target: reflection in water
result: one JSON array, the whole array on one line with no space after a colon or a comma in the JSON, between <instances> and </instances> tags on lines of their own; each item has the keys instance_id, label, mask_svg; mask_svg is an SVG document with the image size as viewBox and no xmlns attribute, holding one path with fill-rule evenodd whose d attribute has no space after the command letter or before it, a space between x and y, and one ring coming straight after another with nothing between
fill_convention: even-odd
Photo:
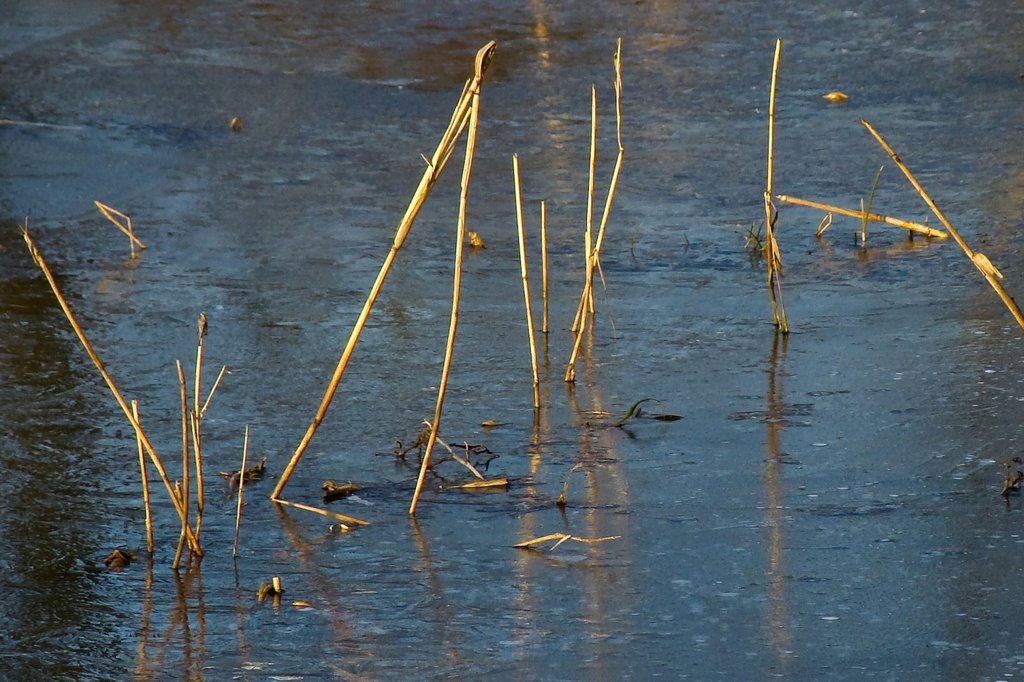
<instances>
[{"instance_id":1,"label":"reflection in water","mask_svg":"<svg viewBox=\"0 0 1024 682\"><path fill-rule=\"evenodd\" d=\"M456 615L446 598L443 584L432 558L428 543L415 516L410 516L409 520L413 536L420 558L419 565L420 571L426 575L435 608L440 629L439 638L445 647L447 653L445 663L454 669L463 659L459 646L459 637L454 625L457 620Z\"/></svg>"},{"instance_id":2,"label":"reflection in water","mask_svg":"<svg viewBox=\"0 0 1024 682\"><path fill-rule=\"evenodd\" d=\"M784 673L789 669L791 650L791 638L785 586L785 573L783 565L783 510L781 434L786 422L785 398L783 390L783 383L788 335L775 332L768 364L768 379L766 416L764 420L767 430L764 484L765 496L766 524L768 529L768 568L767 573L769 584L768 628L780 671Z\"/></svg>"}]
</instances>

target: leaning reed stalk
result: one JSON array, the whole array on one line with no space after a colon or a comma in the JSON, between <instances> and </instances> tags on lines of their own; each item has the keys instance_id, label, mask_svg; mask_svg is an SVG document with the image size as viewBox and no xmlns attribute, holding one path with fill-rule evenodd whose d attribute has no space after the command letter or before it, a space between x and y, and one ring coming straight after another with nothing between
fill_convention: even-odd
<instances>
[{"instance_id":1,"label":"leaning reed stalk","mask_svg":"<svg viewBox=\"0 0 1024 682\"><path fill-rule=\"evenodd\" d=\"M575 334L573 347L564 377L564 381L571 384L575 382L575 364L580 350L585 331L589 307L585 304L589 297L592 280L590 266L592 261L589 255L591 251L590 233L589 231L585 233L585 250L588 255L587 262L588 266L586 278L578 309L579 326Z\"/></svg>"},{"instance_id":2,"label":"leaning reed stalk","mask_svg":"<svg viewBox=\"0 0 1024 682\"><path fill-rule=\"evenodd\" d=\"M154 539L152 521L148 475L145 463L145 451L140 439L136 437L137 446L144 506L147 546L147 550L151 555L154 551ZM137 400L131 400L131 407L133 416L137 422L141 423L139 415Z\"/></svg>"},{"instance_id":3,"label":"leaning reed stalk","mask_svg":"<svg viewBox=\"0 0 1024 682\"><path fill-rule=\"evenodd\" d=\"M781 39L777 39L773 63L770 91L768 137L767 169L766 188L764 194L765 224L767 253L767 278L775 326L784 333L788 333L789 329L782 298L781 257L774 232L777 213L772 202L774 165L774 139L777 81L782 46Z\"/></svg>"},{"instance_id":4,"label":"leaning reed stalk","mask_svg":"<svg viewBox=\"0 0 1024 682\"><path fill-rule=\"evenodd\" d=\"M972 250L897 154L888 143L863 117L861 123L889 155L934 214L996 292L1021 328L1024 329L1024 316L1015 301L1003 287L998 280L1002 278L1002 274L993 266L985 254Z\"/></svg>"},{"instance_id":5,"label":"leaning reed stalk","mask_svg":"<svg viewBox=\"0 0 1024 682\"><path fill-rule=\"evenodd\" d=\"M414 516L440 425L453 355L454 345L458 324L466 214L468 195L475 149L479 116L480 98L479 87L472 92L472 100L461 183L454 262L452 302L449 328L442 371L432 423L430 437L425 449L413 496L408 512L409 516ZM481 73L478 56L478 64L477 75Z\"/></svg>"},{"instance_id":6,"label":"leaning reed stalk","mask_svg":"<svg viewBox=\"0 0 1024 682\"><path fill-rule=\"evenodd\" d=\"M27 227L23 227L22 231L25 242L34 261L43 273L56 297L61 308L84 348L96 367L134 430L159 474L180 518L185 518L185 509L176 495L172 484L155 449L138 422L134 417L128 404L125 400L70 309L43 257L28 233ZM189 533L189 543L195 543L194 550L201 555L201 550L193 534Z\"/></svg>"},{"instance_id":7,"label":"leaning reed stalk","mask_svg":"<svg viewBox=\"0 0 1024 682\"><path fill-rule=\"evenodd\" d=\"M538 365L531 300L529 286L528 272L520 178L520 169L518 155L513 155L513 171L515 190L516 212L518 231L521 272L530 349L533 378L534 409L540 409L539 376Z\"/></svg>"},{"instance_id":8,"label":"leaning reed stalk","mask_svg":"<svg viewBox=\"0 0 1024 682\"><path fill-rule=\"evenodd\" d=\"M237 558L237 554L240 532L240 522L242 513L243 501L243 492L246 476L245 477L249 440L249 425L247 424L245 428L244 435L242 456L238 490L236 512L236 518L232 556Z\"/></svg>"},{"instance_id":9,"label":"leaning reed stalk","mask_svg":"<svg viewBox=\"0 0 1024 682\"><path fill-rule=\"evenodd\" d=\"M935 229L919 223L908 221L868 212L866 216L868 221L883 223L924 235L930 238L943 239L948 239L948 234L944 231ZM859 211L786 195L776 195L776 199L783 203L811 208L855 218L862 218L864 214Z\"/></svg>"},{"instance_id":10,"label":"leaning reed stalk","mask_svg":"<svg viewBox=\"0 0 1024 682\"><path fill-rule=\"evenodd\" d=\"M543 302L542 321L542 333L547 335L549 328L548 329L549 316L548 291L548 262L547 239L547 218L546 201L540 201L540 234L542 265L542 298Z\"/></svg>"},{"instance_id":11,"label":"leaning reed stalk","mask_svg":"<svg viewBox=\"0 0 1024 682\"><path fill-rule=\"evenodd\" d=\"M477 53L475 64L475 75L467 85L454 111L447 129L430 159L396 232L393 242L356 322L312 422L304 435L271 495L271 499L278 499L327 412L369 315L392 265L425 201L444 168L468 120L474 94L478 95L484 74L494 53L495 44L492 40Z\"/></svg>"}]
</instances>

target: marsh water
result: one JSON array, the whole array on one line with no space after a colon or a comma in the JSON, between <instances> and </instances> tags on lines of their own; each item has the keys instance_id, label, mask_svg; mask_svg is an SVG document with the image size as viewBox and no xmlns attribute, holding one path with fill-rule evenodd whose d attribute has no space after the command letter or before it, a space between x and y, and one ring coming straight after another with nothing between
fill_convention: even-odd
<instances>
[{"instance_id":1,"label":"marsh water","mask_svg":"<svg viewBox=\"0 0 1024 682\"><path fill-rule=\"evenodd\" d=\"M873 224L863 249L854 237L860 222L841 218L818 240L819 211L781 206L778 230L791 335L775 334L762 261L743 248L748 230L762 223L768 87L775 37L784 40L779 85L775 190L857 209L882 165L873 210L906 219L929 221L927 208L857 120L863 116L885 135L969 242L1002 269L1011 294L1024 292L1024 12L1016 3L756 3L752 2L508 3L80 2L6 0L0 21L0 677L7 679L911 679L1016 679L1024 676L1024 513L1020 497L1000 498L1005 462L1020 453L1024 412L1024 339L1013 319L957 246ZM426 204L381 293L330 412L285 490L286 499L321 506L322 481L354 482L361 490L326 507L371 523L348 534L315 513L272 505L267 498L310 421L424 166L452 112L477 49L493 38L498 50L485 80L467 223L487 244L466 252L458 336L441 431L447 442L484 446L495 454L484 475L510 479L507 490L472 493L450 488L470 475L451 461L438 466L413 521L407 517L417 453L398 458L433 412L448 325L461 150ZM31 232L101 358L140 414L173 479L181 476L177 358L193 371L198 313L207 312L204 392L222 365L230 367L203 420L206 494L203 560L170 570L180 526L162 485L153 477L156 553L148 560L133 432L79 344L20 238L26 215ZM604 203L616 151L612 54L621 35L623 172L603 247L596 321L581 350L574 387L562 382L583 278L591 83L599 94L597 209ZM534 312L540 316L539 200L548 203L550 330L538 343L543 408L534 415L511 175L511 154L521 157ZM238 469L245 425L251 426L251 458L267 457L267 478L248 485L237 560L232 559L235 502L220 472ZM148 249L132 260L127 241L93 207L95 199L128 213ZM511 546L552 532L612 540L528 552ZM138 556L123 572L108 571L103 558L120 546ZM283 599L258 603L256 590L274 575L282 577ZM614 426L634 402L648 397L643 414ZM821 99L835 89L850 95L841 105Z\"/></svg>"}]
</instances>

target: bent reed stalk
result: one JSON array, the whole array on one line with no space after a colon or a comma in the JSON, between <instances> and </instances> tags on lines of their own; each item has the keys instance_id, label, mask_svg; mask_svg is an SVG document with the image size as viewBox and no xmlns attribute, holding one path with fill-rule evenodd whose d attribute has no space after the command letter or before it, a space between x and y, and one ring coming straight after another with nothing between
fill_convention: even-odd
<instances>
[{"instance_id":1,"label":"bent reed stalk","mask_svg":"<svg viewBox=\"0 0 1024 682\"><path fill-rule=\"evenodd\" d=\"M430 159L396 232L391 248L384 261L355 324L312 422L300 442L271 495L272 499L279 500L284 488L298 463L324 418L337 390L347 366L374 304L397 256L419 212L444 168L468 121L474 93L478 93L486 70L493 56L496 44L492 40L477 52L474 77L467 82L446 129Z\"/></svg>"},{"instance_id":2,"label":"bent reed stalk","mask_svg":"<svg viewBox=\"0 0 1024 682\"><path fill-rule=\"evenodd\" d=\"M152 443L133 414L130 407L127 403L73 314L56 281L40 252L30 236L27 227L22 227L23 238L33 259L46 278L63 312L90 358L100 373L119 406L131 425L162 480L180 519L186 518L186 511L181 499L175 494L173 485ZM202 550L196 537L189 528L186 533L187 540L196 554L202 557Z\"/></svg>"},{"instance_id":3,"label":"bent reed stalk","mask_svg":"<svg viewBox=\"0 0 1024 682\"><path fill-rule=\"evenodd\" d=\"M861 118L860 122L889 155L934 214L995 291L1021 328L1024 329L1024 315L1016 303L999 281L1004 275L993 265L985 254L972 250L904 163L887 141L875 130L867 120Z\"/></svg>"},{"instance_id":4,"label":"bent reed stalk","mask_svg":"<svg viewBox=\"0 0 1024 682\"><path fill-rule=\"evenodd\" d=\"M872 222L884 223L926 236L926 237L944 240L948 239L948 234L944 231L935 229L919 223L899 219L879 214L869 212L865 214L859 211L845 208L805 199L780 194L775 197L780 202L798 206L817 209L825 212L838 214L859 219L865 217Z\"/></svg>"}]
</instances>

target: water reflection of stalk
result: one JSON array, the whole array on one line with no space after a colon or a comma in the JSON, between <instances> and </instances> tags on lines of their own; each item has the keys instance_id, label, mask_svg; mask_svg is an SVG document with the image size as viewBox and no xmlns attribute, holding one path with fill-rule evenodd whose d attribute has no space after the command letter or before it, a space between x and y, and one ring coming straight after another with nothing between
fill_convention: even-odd
<instances>
[{"instance_id":1,"label":"water reflection of stalk","mask_svg":"<svg viewBox=\"0 0 1024 682\"><path fill-rule=\"evenodd\" d=\"M768 577L769 585L767 617L771 640L777 657L780 671L784 673L788 667L791 636L789 626L783 566L782 503L782 465L781 438L784 421L785 402L782 381L784 374L788 336L778 330L774 336L769 363L766 418L766 436L767 456L765 460L765 495L766 522L768 530Z\"/></svg>"},{"instance_id":2,"label":"water reflection of stalk","mask_svg":"<svg viewBox=\"0 0 1024 682\"><path fill-rule=\"evenodd\" d=\"M148 679L152 670L148 664L148 655L149 637L152 619L152 597L154 562L152 554L147 557L147 564L143 595L143 603L136 652L135 679Z\"/></svg>"},{"instance_id":3,"label":"water reflection of stalk","mask_svg":"<svg viewBox=\"0 0 1024 682\"><path fill-rule=\"evenodd\" d=\"M290 545L294 551L290 556L297 558L302 567L301 574L307 576L326 606L325 610L330 616L329 620L338 645L337 656L342 657L352 656L354 645L350 627L347 622L341 615L341 597L335 590L337 582L324 574L323 570L310 549L312 543L303 536L299 526L289 514L284 506L273 505L278 514L283 529ZM325 658L330 658L326 651Z\"/></svg>"},{"instance_id":4,"label":"water reflection of stalk","mask_svg":"<svg viewBox=\"0 0 1024 682\"><path fill-rule=\"evenodd\" d=\"M429 546L415 517L409 517L413 536L420 555L420 565L427 578L427 582L436 605L435 611L438 615L438 619L440 627L440 639L447 648L447 664L452 667L456 666L462 662L462 657L458 643L458 632L450 626L457 620L445 598L444 589L430 551Z\"/></svg>"}]
</instances>

